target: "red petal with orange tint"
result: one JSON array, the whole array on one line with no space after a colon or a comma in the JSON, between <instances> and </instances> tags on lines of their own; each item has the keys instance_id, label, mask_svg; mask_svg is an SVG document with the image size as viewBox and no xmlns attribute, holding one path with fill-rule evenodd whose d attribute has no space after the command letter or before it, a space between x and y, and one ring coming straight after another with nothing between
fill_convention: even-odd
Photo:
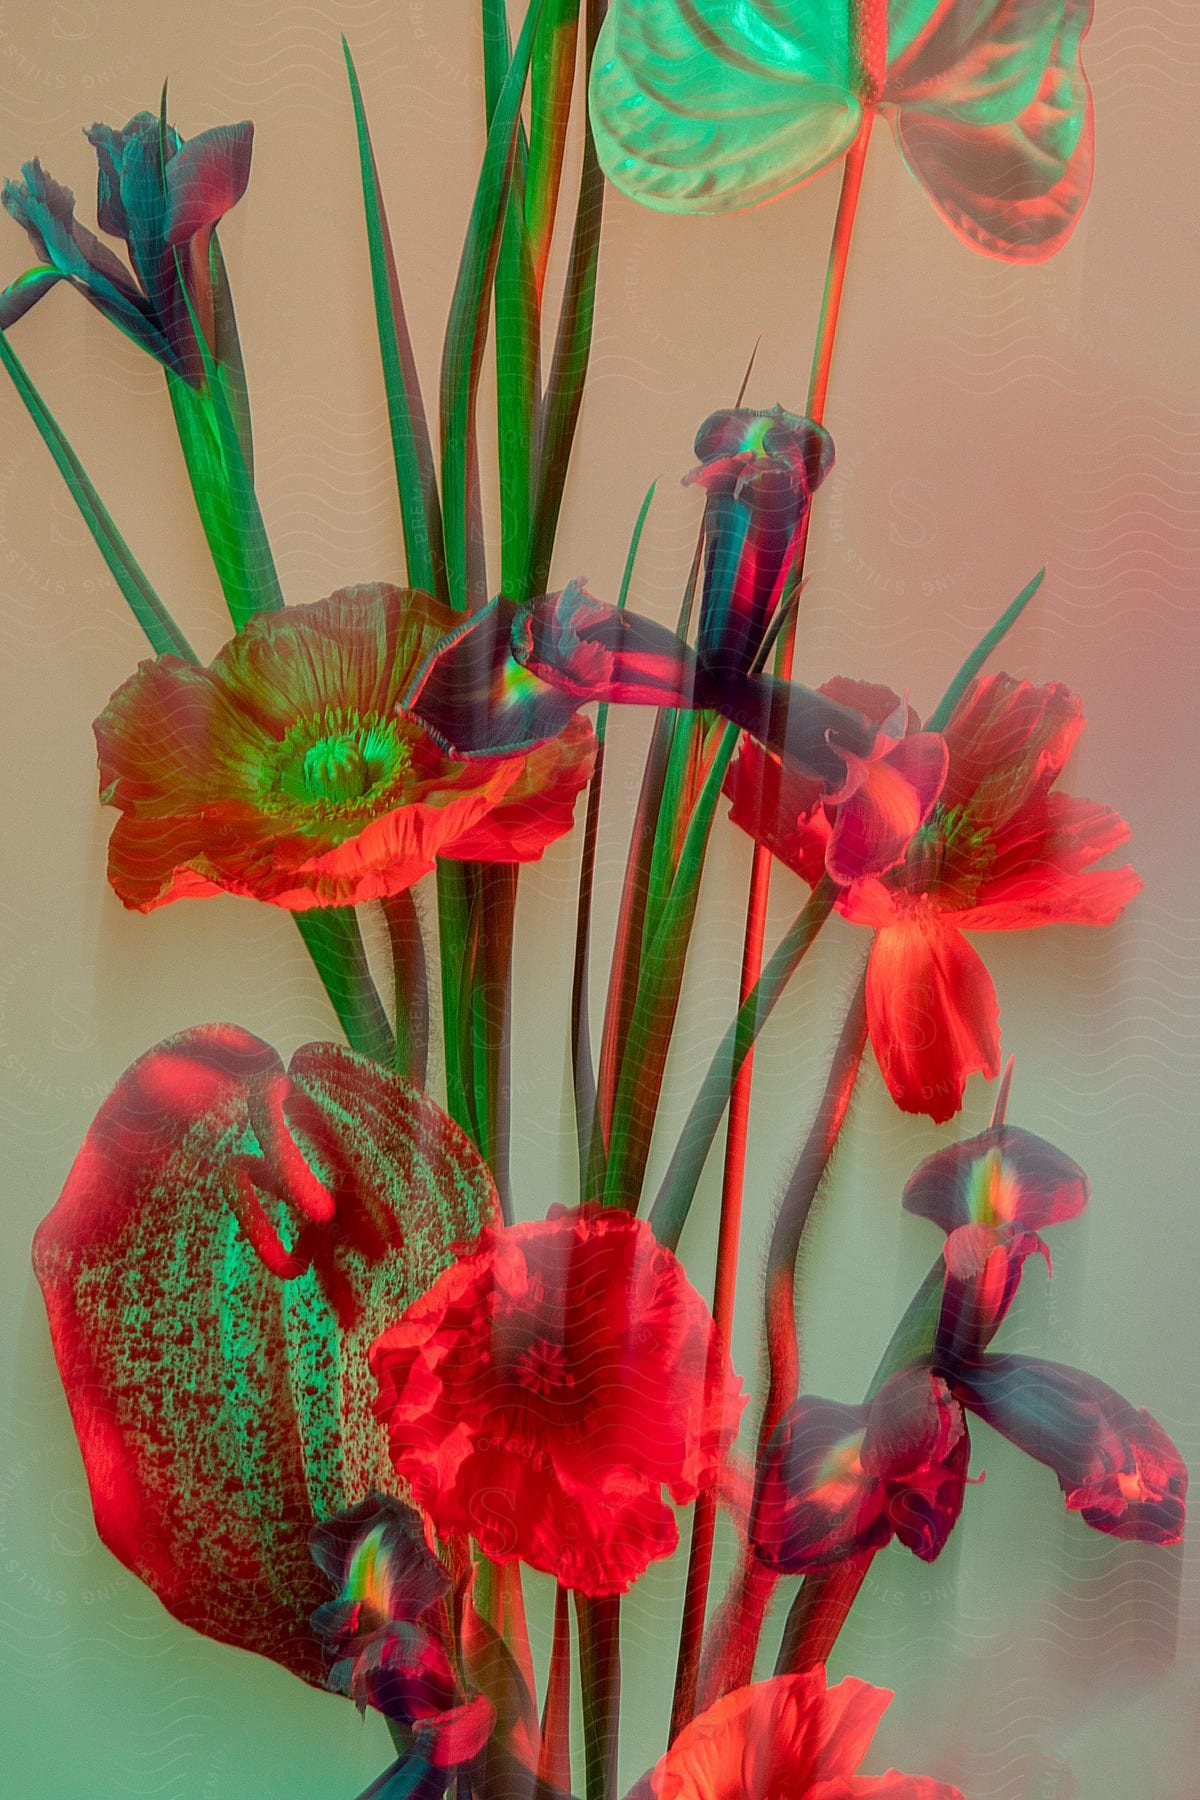
<instances>
[{"instance_id":1,"label":"red petal with orange tint","mask_svg":"<svg viewBox=\"0 0 1200 1800\"><path fill-rule=\"evenodd\" d=\"M878 930L869 957L866 994L870 1040L889 1092L901 1108L943 1122L959 1111L967 1078L978 1071L994 1080L1000 1069L999 1010L991 978L983 962L952 923L932 912L914 913Z\"/></svg>"}]
</instances>

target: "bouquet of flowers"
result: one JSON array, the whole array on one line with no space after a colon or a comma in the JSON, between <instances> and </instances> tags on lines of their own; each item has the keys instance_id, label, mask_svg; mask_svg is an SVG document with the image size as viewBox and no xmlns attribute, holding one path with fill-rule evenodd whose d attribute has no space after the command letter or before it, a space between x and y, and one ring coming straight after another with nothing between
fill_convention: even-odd
<instances>
[{"instance_id":1,"label":"bouquet of flowers","mask_svg":"<svg viewBox=\"0 0 1200 1800\"><path fill-rule=\"evenodd\" d=\"M396 1756L360 1800L646 1795L662 1800L960 1796L935 1775L858 1774L889 1693L850 1676L828 1686L825 1666L877 1552L893 1540L932 1563L968 1504L975 1420L1049 1467L1081 1528L1160 1545L1181 1537L1188 1474L1157 1419L1086 1371L993 1347L1045 1232L1080 1215L1091 1190L1078 1161L1016 1122L994 988L972 934L1065 924L1111 927L1141 882L1107 860L1129 834L1119 814L1058 785L1084 720L1075 694L996 667L997 652L1043 578L1004 605L940 696L843 677L810 688L792 675L810 515L836 455L825 417L864 164L881 118L935 209L969 248L1012 263L1047 259L1069 239L1091 184L1093 113L1080 58L1091 0L528 0L514 34L502 0L481 0L487 136L445 333L435 425L422 393L364 83L345 49L402 540L383 578L300 604L283 595L257 494L249 394L218 223L247 191L253 132L248 121L180 135L168 104L86 132L98 160L97 236L36 158L2 192L37 261L0 293L0 358L150 648L94 722L112 893L135 912L226 893L292 913L341 1033L282 1056L235 1022L202 1023L146 1050L105 1098L33 1250L100 1537L181 1621L383 1715ZM699 491L692 572L669 621L639 606L638 554L654 488L633 523L620 591L597 596L577 574L551 591L556 532L587 383L606 182L653 208L707 214L771 202L827 169L842 181L808 386L767 407L709 394L679 476ZM14 347L21 317L65 282L159 364L232 635L206 667L151 582ZM914 1159L898 1197L932 1259L865 1393L811 1394L801 1368L796 1266L869 1047L896 1108L946 1125L976 1075L996 1084L988 1127ZM756 1039L833 913L869 932L812 1125L782 1180L761 1295L762 1381L746 1383L731 1361L734 1298L760 1262L742 1213ZM514 1096L511 998L519 871L570 832L579 844L570 1017L548 1021L570 1066L577 1179L572 1192L519 1192L508 1153L529 1096ZM754 841L736 1010L712 1043L682 1131L664 1145L660 1107L710 843L732 830ZM673 1703L654 1762L630 1787L621 1744L622 1601L653 1562L682 1564ZM596 860L606 745L632 707L653 714L599 1019L594 1017ZM782 862L808 895L768 955L767 889ZM533 1656L524 1570L552 1581L549 1654ZM679 1254L684 1230L717 1246L715 1284L701 1290ZM487 480L478 417L491 339L497 424ZM718 1527L735 1546L725 1591L715 1583ZM719 1207L701 1180L720 1143Z\"/></svg>"}]
</instances>

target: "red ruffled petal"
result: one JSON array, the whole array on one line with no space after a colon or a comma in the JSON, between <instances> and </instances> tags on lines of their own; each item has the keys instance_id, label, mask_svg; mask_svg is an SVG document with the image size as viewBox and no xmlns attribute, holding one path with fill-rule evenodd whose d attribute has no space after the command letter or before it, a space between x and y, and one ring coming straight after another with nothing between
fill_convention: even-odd
<instances>
[{"instance_id":1,"label":"red ruffled petal","mask_svg":"<svg viewBox=\"0 0 1200 1800\"><path fill-rule=\"evenodd\" d=\"M594 768L597 748L595 734L589 721L575 716L557 736L536 746L525 758L523 768L502 798L483 815L478 823L448 844L440 854L453 859L522 863L539 859L549 845L571 829L577 798L590 779Z\"/></svg>"},{"instance_id":2,"label":"red ruffled petal","mask_svg":"<svg viewBox=\"0 0 1200 1800\"><path fill-rule=\"evenodd\" d=\"M543 1221L485 1233L372 1348L370 1358L396 1470L443 1533L467 1531L499 1562L518 1558L553 1573L566 1585L592 1595L620 1592L677 1543L677 1526L661 1490L684 1505L716 1471L734 1434L744 1398L727 1360L715 1356L712 1318L672 1254L657 1243L647 1224L616 1209L556 1209Z\"/></svg>"},{"instance_id":3,"label":"red ruffled petal","mask_svg":"<svg viewBox=\"0 0 1200 1800\"><path fill-rule=\"evenodd\" d=\"M983 962L951 921L927 911L899 917L878 931L869 957L866 994L870 1040L889 1092L901 1108L944 1123L960 1109L967 1077L978 1071L994 1080L1000 1069L999 1009L991 979Z\"/></svg>"},{"instance_id":4,"label":"red ruffled petal","mask_svg":"<svg viewBox=\"0 0 1200 1800\"><path fill-rule=\"evenodd\" d=\"M960 1790L928 1778L904 1776L893 1770L878 1778L859 1778L856 1773L893 1694L850 1677L828 1688L823 1665L798 1675L779 1676L732 1691L687 1724L653 1771L648 1781L655 1800L773 1800L777 1795L813 1796L815 1800L884 1800L963 1800Z\"/></svg>"},{"instance_id":5,"label":"red ruffled petal","mask_svg":"<svg viewBox=\"0 0 1200 1800\"><path fill-rule=\"evenodd\" d=\"M943 732L951 755L941 804L949 812L964 809L972 831L993 837L1032 801L1044 794L1061 772L1085 723L1080 702L1062 683L1053 682L1037 686L1001 672L977 678L959 702Z\"/></svg>"}]
</instances>

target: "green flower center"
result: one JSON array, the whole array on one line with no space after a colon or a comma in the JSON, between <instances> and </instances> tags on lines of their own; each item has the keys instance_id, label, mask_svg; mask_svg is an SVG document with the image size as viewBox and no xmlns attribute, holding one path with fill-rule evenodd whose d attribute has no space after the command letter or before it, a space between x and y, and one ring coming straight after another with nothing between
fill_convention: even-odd
<instances>
[{"instance_id":1,"label":"green flower center","mask_svg":"<svg viewBox=\"0 0 1200 1800\"><path fill-rule=\"evenodd\" d=\"M911 892L923 895L936 891L943 901L951 900L958 905L968 905L990 859L988 829L972 829L966 809L962 806L946 809L939 803L913 838L901 872L903 886Z\"/></svg>"},{"instance_id":2,"label":"green flower center","mask_svg":"<svg viewBox=\"0 0 1200 1800\"><path fill-rule=\"evenodd\" d=\"M341 801L359 798L374 784L371 768L357 738L353 734L343 733L333 737L320 740L306 752L302 767L302 777L305 789L312 798Z\"/></svg>"},{"instance_id":3,"label":"green flower center","mask_svg":"<svg viewBox=\"0 0 1200 1800\"><path fill-rule=\"evenodd\" d=\"M363 718L355 709L327 708L323 714L296 721L280 744L266 783L268 790L319 811L352 810L395 782L411 764L411 750L398 719Z\"/></svg>"}]
</instances>

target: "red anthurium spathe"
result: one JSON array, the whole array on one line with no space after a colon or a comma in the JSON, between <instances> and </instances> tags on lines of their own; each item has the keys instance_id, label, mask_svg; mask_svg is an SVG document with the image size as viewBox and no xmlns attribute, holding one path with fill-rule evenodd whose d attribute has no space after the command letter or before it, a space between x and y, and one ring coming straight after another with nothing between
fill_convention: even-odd
<instances>
[{"instance_id":1,"label":"red anthurium spathe","mask_svg":"<svg viewBox=\"0 0 1200 1800\"><path fill-rule=\"evenodd\" d=\"M593 1596L624 1592L652 1560L671 1554L679 1533L661 1490L685 1505L716 1472L735 1433L743 1402L740 1384L716 1346L712 1317L673 1253L659 1245L647 1224L618 1209L553 1207L544 1221L486 1230L370 1350L396 1472L441 1533L469 1532L494 1561L520 1559L555 1574L565 1586Z\"/></svg>"},{"instance_id":2,"label":"red anthurium spathe","mask_svg":"<svg viewBox=\"0 0 1200 1800\"><path fill-rule=\"evenodd\" d=\"M235 1026L215 1025L185 1032L148 1052L123 1075L95 1118L57 1204L35 1234L34 1261L87 1475L98 1531L109 1548L185 1623L219 1640L262 1653L320 1684L325 1670L309 1619L329 1594L307 1550L311 1527L391 1483L386 1451L372 1418L367 1345L447 1264L450 1243L494 1219L498 1204L490 1174L464 1135L429 1098L381 1066L331 1043L298 1049L286 1071L270 1045Z\"/></svg>"},{"instance_id":3,"label":"red anthurium spathe","mask_svg":"<svg viewBox=\"0 0 1200 1800\"><path fill-rule=\"evenodd\" d=\"M759 205L795 188L843 155L875 114L890 117L898 145L911 172L944 220L973 248L1009 261L1036 262L1053 255L1069 237L1087 199L1092 173L1093 127L1091 99L1080 52L1092 15L1092 0L739 0L612 0L592 67L590 105L598 152L606 174L620 189L646 205L677 212L719 212Z\"/></svg>"},{"instance_id":4,"label":"red anthurium spathe","mask_svg":"<svg viewBox=\"0 0 1200 1800\"><path fill-rule=\"evenodd\" d=\"M467 763L453 758L400 703L415 673L453 624L453 615L426 595L378 584L339 591L321 602L258 614L204 669L167 655L141 664L96 720L102 798L123 813L109 841L109 880L126 906L145 912L176 898L227 892L251 896L292 910L356 903L401 892L431 870L439 857L515 863L533 860L570 827L575 800L591 773L596 744L590 725L576 718L532 750Z\"/></svg>"},{"instance_id":5,"label":"red anthurium spathe","mask_svg":"<svg viewBox=\"0 0 1200 1800\"><path fill-rule=\"evenodd\" d=\"M1179 1542L1184 1530L1188 1473L1177 1447L1157 1421L1095 1377L1066 1366L1018 1355L991 1355L959 1370L955 1385L965 1404L1029 1455L1055 1470L1068 1507L1079 1512L1089 1527L1119 1538L1162 1544Z\"/></svg>"},{"instance_id":6,"label":"red anthurium spathe","mask_svg":"<svg viewBox=\"0 0 1200 1800\"><path fill-rule=\"evenodd\" d=\"M1053 923L1110 924L1142 886L1132 867L1096 870L1091 865L1127 839L1128 827L1110 808L1051 791L1084 724L1080 703L1059 682L1038 686L997 673L978 678L961 698L944 730L949 760L943 789L899 863L881 877L851 879L836 902L844 916L875 931L866 979L870 1041L890 1092L900 1107L944 1122L958 1110L970 1074L999 1075L999 1012L991 977L964 932L1022 929ZM733 818L811 883L827 865L838 813L830 797L747 742L729 778ZM888 690L838 680L825 685L831 695L882 721L900 703Z\"/></svg>"},{"instance_id":7,"label":"red anthurium spathe","mask_svg":"<svg viewBox=\"0 0 1200 1800\"><path fill-rule=\"evenodd\" d=\"M856 1774L893 1693L849 1677L828 1688L823 1665L801 1674L780 1676L735 1690L689 1722L648 1778L655 1800L777 1800L781 1794L809 1800L964 1800L959 1789L931 1778L906 1776L893 1769L876 1778Z\"/></svg>"},{"instance_id":8,"label":"red anthurium spathe","mask_svg":"<svg viewBox=\"0 0 1200 1800\"><path fill-rule=\"evenodd\" d=\"M871 1401L854 1407L806 1395L794 1403L775 1430L759 1467L750 1522L750 1540L760 1561L779 1573L802 1574L881 1547L894 1535L924 1561L937 1558L961 1512L971 1450L961 1408L945 1382L922 1363L895 1374Z\"/></svg>"}]
</instances>

